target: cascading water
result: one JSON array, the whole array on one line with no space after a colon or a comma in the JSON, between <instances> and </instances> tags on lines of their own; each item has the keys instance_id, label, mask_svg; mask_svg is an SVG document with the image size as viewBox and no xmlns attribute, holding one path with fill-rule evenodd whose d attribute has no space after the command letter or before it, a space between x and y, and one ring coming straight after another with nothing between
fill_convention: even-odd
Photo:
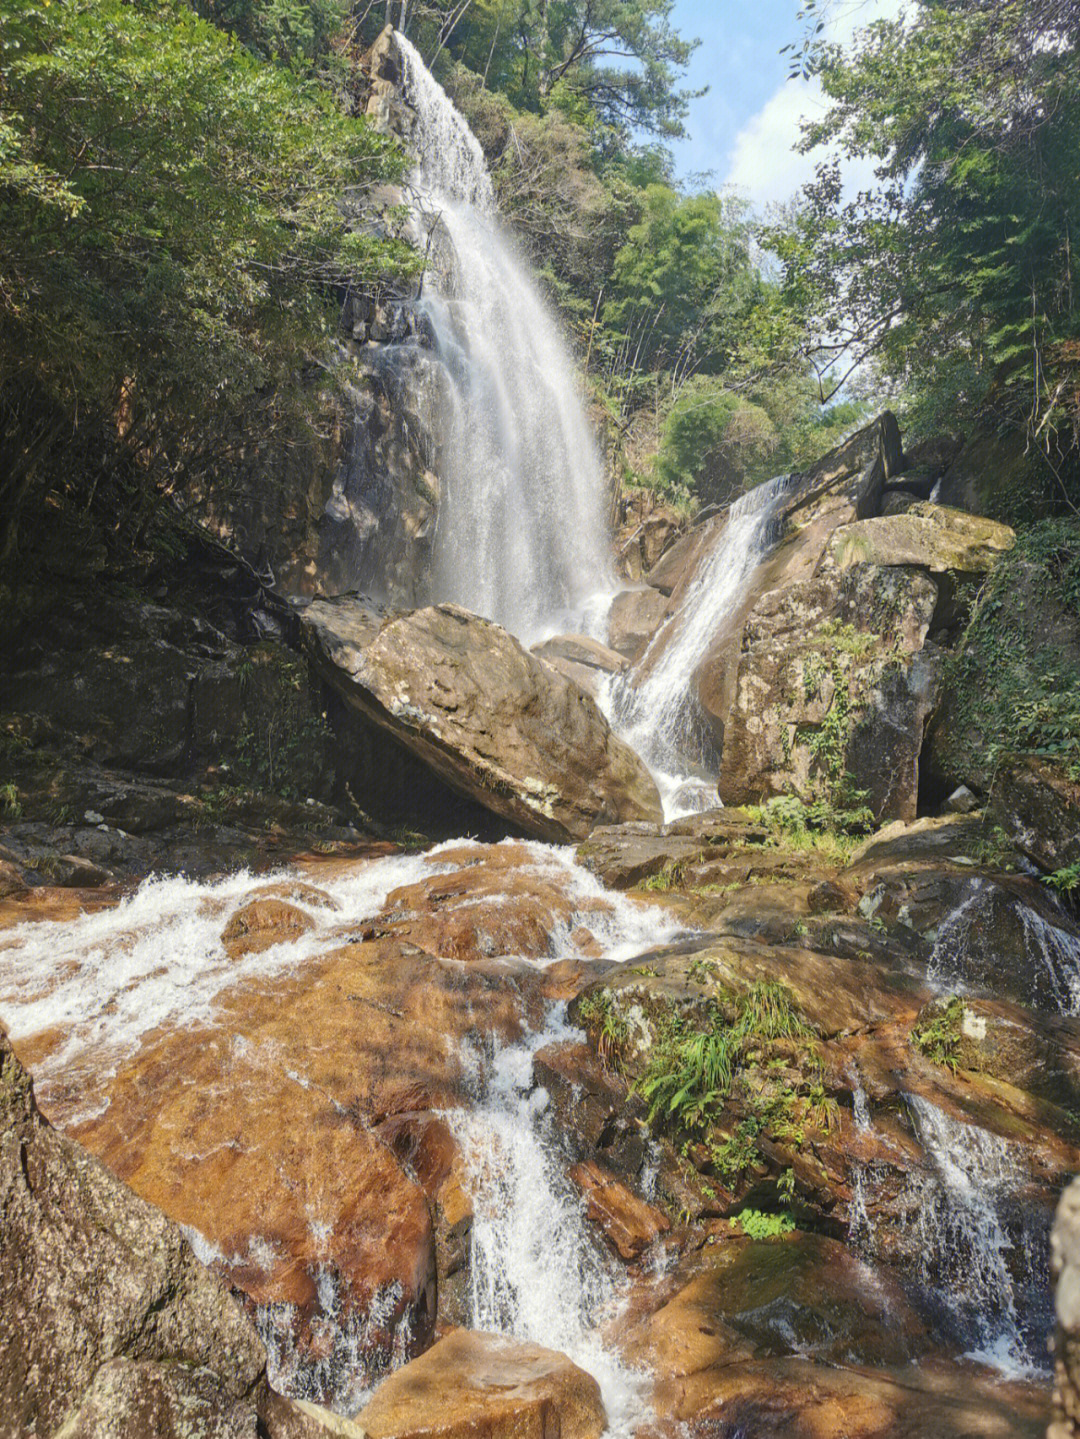
<instances>
[{"instance_id":1,"label":"cascading water","mask_svg":"<svg viewBox=\"0 0 1080 1439\"><path fill-rule=\"evenodd\" d=\"M681 605L654 638L645 654L632 670L611 680L601 700L617 732L644 758L657 780L668 818L716 805L715 782L703 777L711 768L711 746L693 689L693 679L725 618L734 612L744 597L753 571L775 542L776 511L796 480L795 476L780 476L742 495L731 507L724 531L702 564Z\"/></svg>"},{"instance_id":2,"label":"cascading water","mask_svg":"<svg viewBox=\"0 0 1080 1439\"><path fill-rule=\"evenodd\" d=\"M921 1282L936 1301L948 1326L972 1356L1004 1371L1019 1374L1045 1367L1045 1338L1050 1322L1050 1296L1045 1274L1046 1226L1040 1228L1019 1197L1023 1176L1006 1141L973 1124L959 1122L925 1098L907 1094L906 1100L936 1174L924 1183L916 1212L922 1259Z\"/></svg>"},{"instance_id":3,"label":"cascading water","mask_svg":"<svg viewBox=\"0 0 1080 1439\"><path fill-rule=\"evenodd\" d=\"M1059 925L1029 905L1018 900L1014 902L1014 912L1021 929L1025 960L1022 997L1025 1003L1067 1016L1080 1016L1080 938L1064 915ZM994 935L994 913L991 903L1002 893L982 878L972 878L964 895L938 927L926 978L939 989L961 992L980 980L979 965L973 956L980 927Z\"/></svg>"},{"instance_id":4,"label":"cascading water","mask_svg":"<svg viewBox=\"0 0 1080 1439\"><path fill-rule=\"evenodd\" d=\"M1020 912L1028 957L1037 959L1040 964L1043 978L1062 1014L1080 1017L1080 937L1074 932L1051 922L1035 910L1025 906Z\"/></svg>"},{"instance_id":5,"label":"cascading water","mask_svg":"<svg viewBox=\"0 0 1080 1439\"><path fill-rule=\"evenodd\" d=\"M542 1046L581 1037L580 1032L567 1028L563 1005L556 1005L544 1027L521 1044L499 1050L480 1084L476 1106L448 1115L464 1156L476 1209L470 1241L470 1328L509 1335L565 1353L599 1382L607 1414L609 1436L630 1436L647 1416L644 1379L630 1372L602 1341L599 1327L617 1311L618 1291L613 1265L585 1217L584 1202L565 1177L566 1162L543 1124L549 1096L533 1079L533 1058Z\"/></svg>"},{"instance_id":6,"label":"cascading water","mask_svg":"<svg viewBox=\"0 0 1080 1439\"><path fill-rule=\"evenodd\" d=\"M411 141L418 162L412 179L415 223L429 250L429 265L420 302L452 382L443 439L442 494L432 563L431 598L463 605L530 641L562 629L579 627L590 596L614 588L603 475L569 355L543 299L497 219L491 183L478 142L407 38L395 37L404 62L406 95L417 117Z\"/></svg>"}]
</instances>

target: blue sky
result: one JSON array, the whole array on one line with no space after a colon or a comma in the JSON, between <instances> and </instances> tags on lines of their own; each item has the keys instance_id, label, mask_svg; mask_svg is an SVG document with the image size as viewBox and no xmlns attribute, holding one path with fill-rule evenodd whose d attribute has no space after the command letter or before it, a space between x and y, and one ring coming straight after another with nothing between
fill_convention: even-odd
<instances>
[{"instance_id":1,"label":"blue sky","mask_svg":"<svg viewBox=\"0 0 1080 1439\"><path fill-rule=\"evenodd\" d=\"M715 184L733 184L759 206L788 198L813 171L813 160L793 153L801 117L821 112L822 102L816 86L787 81L787 57L778 53L783 45L801 37L797 0L675 0L673 20L682 35L701 39L687 78L691 89L708 85L710 93L693 102L687 125L689 137L675 148L680 176L711 170ZM846 39L857 25L901 12L903 0L832 0L829 16L829 34Z\"/></svg>"}]
</instances>

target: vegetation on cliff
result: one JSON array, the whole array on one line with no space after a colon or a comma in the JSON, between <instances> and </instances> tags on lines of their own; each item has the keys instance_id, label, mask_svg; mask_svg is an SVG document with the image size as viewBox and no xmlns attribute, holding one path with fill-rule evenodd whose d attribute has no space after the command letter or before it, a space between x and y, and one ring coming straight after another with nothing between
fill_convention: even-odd
<instances>
[{"instance_id":1,"label":"vegetation on cliff","mask_svg":"<svg viewBox=\"0 0 1080 1439\"><path fill-rule=\"evenodd\" d=\"M64 5L5 0L0 5L0 225L0 433L9 460L0 476L3 563L14 561L21 519L32 504L37 518L59 509L80 513L98 497L130 543L159 493L193 475L222 472L248 431L300 425L310 405L311 367L334 327L341 290L415 263L403 243L350 224L339 202L345 193L399 176L405 160L395 145L345 113L326 88L300 79L291 66L266 63L177 0L78 0Z\"/></svg>"},{"instance_id":2,"label":"vegetation on cliff","mask_svg":"<svg viewBox=\"0 0 1080 1439\"><path fill-rule=\"evenodd\" d=\"M772 240L784 264L784 301L807 321L806 355L835 383L870 358L882 384L900 390L908 433L961 432L982 411L996 423L1024 430L1041 458L1046 492L1059 504L1077 501L1076 453L1080 422L1080 315L1075 302L1078 273L1072 238L1080 213L1077 161L1080 118L1080 6L1072 0L922 0L897 20L876 22L845 49L810 36L798 60L820 78L832 107L805 134L805 149L827 142L835 157L821 167L792 225L774 230ZM872 160L876 178L868 190L853 197L842 185L839 159Z\"/></svg>"}]
</instances>

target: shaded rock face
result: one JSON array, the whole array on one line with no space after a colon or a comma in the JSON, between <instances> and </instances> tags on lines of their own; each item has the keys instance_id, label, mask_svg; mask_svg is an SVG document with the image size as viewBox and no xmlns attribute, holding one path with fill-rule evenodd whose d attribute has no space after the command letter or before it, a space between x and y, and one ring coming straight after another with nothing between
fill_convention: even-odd
<instances>
[{"instance_id":1,"label":"shaded rock face","mask_svg":"<svg viewBox=\"0 0 1080 1439\"><path fill-rule=\"evenodd\" d=\"M460 1331L441 1340L429 1352L383 1382L368 1405L361 1412L357 1421L373 1439L438 1439L551 1439L599 1439L607 1424L597 1382L561 1354L498 1335Z\"/></svg>"},{"instance_id":2,"label":"shaded rock face","mask_svg":"<svg viewBox=\"0 0 1080 1439\"><path fill-rule=\"evenodd\" d=\"M6 1439L28 1439L62 1434L67 1439L95 1439L128 1434L180 1439L195 1432L235 1439L311 1439L338 1431L330 1416L300 1409L270 1393L265 1381L265 1353L252 1325L222 1282L199 1263L181 1232L76 1143L52 1130L37 1111L29 1079L0 1029L0 1322L5 1338L0 1354L0 1434Z\"/></svg>"},{"instance_id":3,"label":"shaded rock face","mask_svg":"<svg viewBox=\"0 0 1080 1439\"><path fill-rule=\"evenodd\" d=\"M924 647L938 595L933 582L920 570L863 565L842 571L825 557L813 580L765 593L751 609L743 631L734 702L724 724L720 792L725 804L742 804L775 794L794 793L805 799L836 790L847 773L867 795L877 820L915 818L918 794L918 767L925 725L937 693L937 662Z\"/></svg>"},{"instance_id":4,"label":"shaded rock face","mask_svg":"<svg viewBox=\"0 0 1080 1439\"><path fill-rule=\"evenodd\" d=\"M1027 858L1042 869L1051 872L1080 863L1080 784L1071 775L1067 766L1050 758L1032 755L1007 755L1002 757L994 780L989 809L991 822L999 825Z\"/></svg>"},{"instance_id":5,"label":"shaded rock face","mask_svg":"<svg viewBox=\"0 0 1080 1439\"><path fill-rule=\"evenodd\" d=\"M609 615L609 643L613 649L630 661L640 658L649 643L668 615L669 607L663 595L656 589L650 588L624 591L615 597Z\"/></svg>"},{"instance_id":6,"label":"shaded rock face","mask_svg":"<svg viewBox=\"0 0 1080 1439\"><path fill-rule=\"evenodd\" d=\"M599 821L659 818L661 805L654 783L639 758L614 735L592 699L568 679L529 654L508 632L455 606L439 606L381 623L355 598L313 602L300 611L308 646L323 675L345 701L417 755L446 783L526 833L557 842L580 837Z\"/></svg>"},{"instance_id":7,"label":"shaded rock face","mask_svg":"<svg viewBox=\"0 0 1080 1439\"><path fill-rule=\"evenodd\" d=\"M349 391L353 406L347 440L319 526L317 589L325 595L361 589L397 606L410 607L423 602L436 526L440 491L437 435L441 433L449 383L445 368L430 349L431 340L410 308L403 304L396 309L370 306L352 316L353 334L370 340L359 350L358 363L365 382ZM293 594L312 593L310 587L290 589Z\"/></svg>"}]
</instances>

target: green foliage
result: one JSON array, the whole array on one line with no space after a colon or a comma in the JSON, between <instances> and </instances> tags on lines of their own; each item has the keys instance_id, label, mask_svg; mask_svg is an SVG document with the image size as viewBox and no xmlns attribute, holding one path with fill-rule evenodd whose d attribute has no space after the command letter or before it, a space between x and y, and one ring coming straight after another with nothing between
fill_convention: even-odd
<instances>
[{"instance_id":1,"label":"green foliage","mask_svg":"<svg viewBox=\"0 0 1080 1439\"><path fill-rule=\"evenodd\" d=\"M538 112L551 106L573 116L589 115L616 137L644 133L667 137L680 136L689 94L676 86L697 42L683 41L671 23L672 0L498 0L475 0L464 6L457 0L409 0L395 8L393 17L431 65L442 57L465 65L522 111ZM385 21L386 11L367 5L361 21L368 40Z\"/></svg>"},{"instance_id":2,"label":"green foliage","mask_svg":"<svg viewBox=\"0 0 1080 1439\"><path fill-rule=\"evenodd\" d=\"M811 40L803 58L823 84L831 108L806 131L806 149L826 143L836 155L875 164L875 182L855 199L845 192L836 159L823 162L793 225L778 228L772 239L783 266L785 302L808 324L805 353L839 383L851 367L873 354L885 384L902 389L915 431L952 430L985 403L1030 436L1057 484L1073 484L1080 405L1080 314L1073 301L1078 274L1072 239L1080 214L1076 156L1080 151L1080 12L1072 0L916 0L901 19L870 25L848 49Z\"/></svg>"},{"instance_id":3,"label":"green foliage","mask_svg":"<svg viewBox=\"0 0 1080 1439\"><path fill-rule=\"evenodd\" d=\"M18 788L13 782L0 784L0 812L9 819L16 820L22 816L22 805L20 801Z\"/></svg>"},{"instance_id":4,"label":"green foliage","mask_svg":"<svg viewBox=\"0 0 1080 1439\"><path fill-rule=\"evenodd\" d=\"M111 469L124 466L136 488L178 480L218 461L228 438L259 415L267 433L312 408L306 369L337 321L337 287L371 285L418 263L406 245L349 224L339 202L343 193L400 176L404 159L394 144L339 110L328 92L256 57L177 0L80 0L61 4L0 0L0 228L0 426L11 458L0 481L0 506L8 523L4 552L11 553L18 509L35 486L71 476L71 445L97 443Z\"/></svg>"},{"instance_id":5,"label":"green foliage","mask_svg":"<svg viewBox=\"0 0 1080 1439\"><path fill-rule=\"evenodd\" d=\"M235 35L244 46L260 57L302 70L329 59L332 42L339 32L348 10L347 0L191 0L192 8L205 19Z\"/></svg>"},{"instance_id":6,"label":"green foliage","mask_svg":"<svg viewBox=\"0 0 1080 1439\"><path fill-rule=\"evenodd\" d=\"M578 1007L578 1014L605 1067L617 1072L623 1068L623 1057L629 1036L629 1025L607 990L598 990L584 997Z\"/></svg>"},{"instance_id":7,"label":"green foliage","mask_svg":"<svg viewBox=\"0 0 1080 1439\"><path fill-rule=\"evenodd\" d=\"M726 503L773 472L771 463L781 441L768 412L724 388L723 380L709 376L696 376L684 386L665 420L657 462L658 487L667 493L692 495L706 503Z\"/></svg>"},{"instance_id":8,"label":"green foliage","mask_svg":"<svg viewBox=\"0 0 1080 1439\"><path fill-rule=\"evenodd\" d=\"M843 793L845 804L834 804L829 798L819 797L807 802L794 795L774 796L760 806L746 806L746 812L754 822L765 825L779 838L794 847L834 849L844 858L864 835L872 830L875 822L872 811L863 803L864 793L849 787Z\"/></svg>"},{"instance_id":9,"label":"green foliage","mask_svg":"<svg viewBox=\"0 0 1080 1439\"><path fill-rule=\"evenodd\" d=\"M650 892L667 892L680 886L683 882L685 874L685 864L675 861L667 864L657 873L647 878L640 888Z\"/></svg>"},{"instance_id":10,"label":"green foliage","mask_svg":"<svg viewBox=\"0 0 1080 1439\"><path fill-rule=\"evenodd\" d=\"M675 1016L650 1054L648 1066L637 1087L649 1105L649 1123L661 1122L692 1131L710 1124L729 1095L736 1073L758 1046L779 1040L808 1041L814 1033L799 1013L790 991L784 985L760 980L735 999L733 1017L728 1019L718 1006L714 1011L709 1029L687 1032L682 1022Z\"/></svg>"},{"instance_id":11,"label":"green foliage","mask_svg":"<svg viewBox=\"0 0 1080 1439\"><path fill-rule=\"evenodd\" d=\"M1080 861L1043 876L1043 882L1052 888L1059 894L1066 896L1073 896L1080 888Z\"/></svg>"},{"instance_id":12,"label":"green foliage","mask_svg":"<svg viewBox=\"0 0 1080 1439\"><path fill-rule=\"evenodd\" d=\"M935 1004L925 1019L914 1028L911 1034L911 1042L918 1051L935 1063L956 1071L958 1067L957 1051L960 1045L961 1029L964 1007L962 999L954 996L945 1002Z\"/></svg>"},{"instance_id":13,"label":"green foliage","mask_svg":"<svg viewBox=\"0 0 1080 1439\"><path fill-rule=\"evenodd\" d=\"M999 561L973 600L969 622L959 646L946 661L945 676L948 713L942 748L947 768L988 788L1001 753L1024 750L1062 759L1066 766L1080 762L1080 521L1045 520L1020 533L1014 548Z\"/></svg>"},{"instance_id":14,"label":"green foliage","mask_svg":"<svg viewBox=\"0 0 1080 1439\"><path fill-rule=\"evenodd\" d=\"M774 1238L794 1232L796 1226L793 1216L785 1211L771 1213L752 1208L744 1208L729 1220L731 1227L740 1229L742 1233L754 1240L760 1240Z\"/></svg>"}]
</instances>

